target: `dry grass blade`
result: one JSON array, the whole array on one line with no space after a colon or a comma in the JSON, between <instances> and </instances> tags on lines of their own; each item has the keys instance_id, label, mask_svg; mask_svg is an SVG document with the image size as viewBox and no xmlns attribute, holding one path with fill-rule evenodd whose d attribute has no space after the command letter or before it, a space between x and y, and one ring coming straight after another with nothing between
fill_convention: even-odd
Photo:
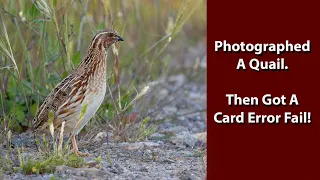
<instances>
[{"instance_id":1,"label":"dry grass blade","mask_svg":"<svg viewBox=\"0 0 320 180\"><path fill-rule=\"evenodd\" d=\"M2 24L2 29L5 39L4 41L1 37L0 40L0 49L1 53L5 56L13 63L16 70L18 74L18 76L20 76L19 73L20 74L14 57L13 54L11 46L9 39L8 34L6 30L6 25L5 27L4 21L0 12L0 16Z\"/></svg>"},{"instance_id":2,"label":"dry grass blade","mask_svg":"<svg viewBox=\"0 0 320 180\"><path fill-rule=\"evenodd\" d=\"M54 115L53 111L50 111L48 116L49 128L50 133L54 141L54 126L53 125Z\"/></svg>"},{"instance_id":3,"label":"dry grass blade","mask_svg":"<svg viewBox=\"0 0 320 180\"><path fill-rule=\"evenodd\" d=\"M10 145L11 144L12 134L11 130L8 130L7 137L8 145Z\"/></svg>"},{"instance_id":4,"label":"dry grass blade","mask_svg":"<svg viewBox=\"0 0 320 180\"><path fill-rule=\"evenodd\" d=\"M65 121L63 121L61 127L60 135L58 149L58 153L61 154L62 152L63 137L65 124Z\"/></svg>"},{"instance_id":5,"label":"dry grass blade","mask_svg":"<svg viewBox=\"0 0 320 180\"><path fill-rule=\"evenodd\" d=\"M44 16L50 19L52 18L52 12L50 8L45 0L33 0L33 3L38 10L44 14Z\"/></svg>"},{"instance_id":6,"label":"dry grass blade","mask_svg":"<svg viewBox=\"0 0 320 180\"><path fill-rule=\"evenodd\" d=\"M4 127L4 130L7 135L8 129L8 125L6 117L6 114L4 108L3 96L2 93L3 95L2 88L0 88L0 97L2 109L2 113L4 124L3 123Z\"/></svg>"},{"instance_id":7,"label":"dry grass blade","mask_svg":"<svg viewBox=\"0 0 320 180\"><path fill-rule=\"evenodd\" d=\"M88 104L87 102L86 105L85 103L83 107L82 107L79 119L77 123L73 129L73 130L72 134L76 133L75 132L83 121L84 115L87 110Z\"/></svg>"},{"instance_id":8,"label":"dry grass blade","mask_svg":"<svg viewBox=\"0 0 320 180\"><path fill-rule=\"evenodd\" d=\"M120 83L119 70L119 53L117 44L113 44L112 47L112 51L115 57L114 69L116 82L118 84Z\"/></svg>"},{"instance_id":9,"label":"dry grass blade","mask_svg":"<svg viewBox=\"0 0 320 180\"><path fill-rule=\"evenodd\" d=\"M199 5L203 2L199 1L189 0L184 0L181 7L180 8L175 22L172 28L172 37L179 33L182 27L194 12L198 6Z\"/></svg>"},{"instance_id":10,"label":"dry grass blade","mask_svg":"<svg viewBox=\"0 0 320 180\"><path fill-rule=\"evenodd\" d=\"M151 51L156 48L163 42L164 42L164 44L160 49L156 55L155 57L157 57L164 52L164 51L171 41L181 30L181 29L186 22L194 12L197 8L201 1L188 0L184 0L181 5L178 13L174 23L173 22L173 21L170 17L168 23L166 30L166 35L161 38L160 40L155 43L143 53L140 56L140 58L146 55Z\"/></svg>"},{"instance_id":11,"label":"dry grass blade","mask_svg":"<svg viewBox=\"0 0 320 180\"><path fill-rule=\"evenodd\" d=\"M133 104L141 98L147 93L151 90L150 89L149 86L147 86L143 88L141 92L137 94L137 95L127 106L122 109L122 112L126 112Z\"/></svg>"}]
</instances>

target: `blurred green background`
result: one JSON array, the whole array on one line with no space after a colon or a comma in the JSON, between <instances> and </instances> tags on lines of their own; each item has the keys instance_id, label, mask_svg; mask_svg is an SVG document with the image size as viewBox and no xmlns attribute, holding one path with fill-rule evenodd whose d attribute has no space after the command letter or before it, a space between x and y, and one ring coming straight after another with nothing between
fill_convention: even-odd
<instances>
[{"instance_id":1,"label":"blurred green background","mask_svg":"<svg viewBox=\"0 0 320 180\"><path fill-rule=\"evenodd\" d=\"M124 38L124 42L118 43L119 57L120 85L118 86L116 81L114 61L115 57L111 50L108 51L108 82L119 105L123 107L136 96L136 89L139 91L151 82L156 82L157 80L178 72L189 73L190 69L183 66L185 59L184 55L189 47L197 47L200 43L205 44L206 38L206 5L204 0L90 0L54 0L50 1L40 0L35 1L27 0L0 0L0 6L1 22L0 27L1 31L0 54L0 88L1 92L0 103L0 131L6 131L21 132L29 126L28 122L32 119L36 112L38 107L52 88L71 72L76 67L86 52L88 46L97 31L106 28L113 28ZM94 119L113 119L116 115L116 110L108 95L103 105L99 110L99 115L103 117ZM147 113L150 108L157 108L158 99L150 97L148 101L144 101L145 108L141 108L141 116L140 121L153 118ZM133 113L133 106L126 114Z\"/></svg>"}]
</instances>

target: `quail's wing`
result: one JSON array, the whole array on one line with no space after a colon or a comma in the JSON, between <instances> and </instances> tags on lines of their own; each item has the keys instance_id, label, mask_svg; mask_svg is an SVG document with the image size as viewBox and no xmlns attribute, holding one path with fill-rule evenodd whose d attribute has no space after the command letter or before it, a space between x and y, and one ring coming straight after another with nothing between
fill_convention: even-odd
<instances>
[{"instance_id":1,"label":"quail's wing","mask_svg":"<svg viewBox=\"0 0 320 180\"><path fill-rule=\"evenodd\" d=\"M61 125L61 120L55 117L65 117L72 116L76 111L77 106L82 103L87 87L87 80L81 75L74 73L72 73L56 86L52 91L46 98L40 107L33 121L33 127L36 129L42 128L40 129L46 128L49 113L51 110L54 114L54 126L56 127Z\"/></svg>"}]
</instances>

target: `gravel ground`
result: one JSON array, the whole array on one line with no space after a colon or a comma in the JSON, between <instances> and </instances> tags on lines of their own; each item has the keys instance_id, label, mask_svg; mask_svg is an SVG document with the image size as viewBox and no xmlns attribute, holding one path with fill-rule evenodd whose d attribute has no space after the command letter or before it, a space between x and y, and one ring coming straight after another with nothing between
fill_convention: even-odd
<instances>
[{"instance_id":1,"label":"gravel ground","mask_svg":"<svg viewBox=\"0 0 320 180\"><path fill-rule=\"evenodd\" d=\"M14 171L0 172L0 179L31 179L39 180L56 179L122 179L155 179L160 180L168 179L197 180L206 178L206 86L205 73L206 69L205 58L205 45L200 44L194 49L189 49L188 53L203 51L203 54L193 56L197 57L199 71L205 71L197 79L190 80L187 75L180 73L171 76L164 81L160 81L162 88L157 88L157 93L161 96L165 97L177 89L182 88L175 95L173 100L163 107L157 118L164 119L157 132L153 134L146 140L142 142L130 143L125 143L105 142L105 132L98 133L97 137L88 142L82 142L80 148L81 152L89 152L93 156L84 159L90 166L81 168L75 168L64 166L57 166L54 174L24 175L19 170L19 161L15 155L12 158L16 167ZM21 134L13 139L13 143L19 146L24 145L24 156L35 156L35 144L29 134ZM190 69L195 58L190 58L183 63ZM5 148L0 146L0 155L3 157L6 153ZM101 163L97 164L94 158L101 156ZM191 54L187 57L193 57Z\"/></svg>"},{"instance_id":2,"label":"gravel ground","mask_svg":"<svg viewBox=\"0 0 320 180\"><path fill-rule=\"evenodd\" d=\"M97 149L88 148L87 150L95 157L101 156L102 162L99 166L87 168L75 168L64 166L57 166L55 174L33 175L28 175L26 176L21 173L8 173L4 175L4 179L37 179L41 180L48 179L55 177L58 179L205 179L206 159L203 149L198 144L197 147L192 148L185 144L175 145L161 141L150 141L148 142L108 144L104 143ZM95 162L92 157L89 157L84 159L89 163L95 164ZM107 159L112 159L111 162Z\"/></svg>"}]
</instances>

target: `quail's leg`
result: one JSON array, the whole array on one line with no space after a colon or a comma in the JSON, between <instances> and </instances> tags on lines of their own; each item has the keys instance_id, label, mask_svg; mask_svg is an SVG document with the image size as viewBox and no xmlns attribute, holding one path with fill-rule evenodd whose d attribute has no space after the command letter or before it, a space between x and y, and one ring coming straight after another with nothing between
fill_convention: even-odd
<instances>
[{"instance_id":1,"label":"quail's leg","mask_svg":"<svg viewBox=\"0 0 320 180\"><path fill-rule=\"evenodd\" d=\"M82 157L91 156L91 154L87 153L83 153L78 150L78 147L76 141L74 133L71 138L72 144L72 149L74 153L78 156Z\"/></svg>"}]
</instances>

